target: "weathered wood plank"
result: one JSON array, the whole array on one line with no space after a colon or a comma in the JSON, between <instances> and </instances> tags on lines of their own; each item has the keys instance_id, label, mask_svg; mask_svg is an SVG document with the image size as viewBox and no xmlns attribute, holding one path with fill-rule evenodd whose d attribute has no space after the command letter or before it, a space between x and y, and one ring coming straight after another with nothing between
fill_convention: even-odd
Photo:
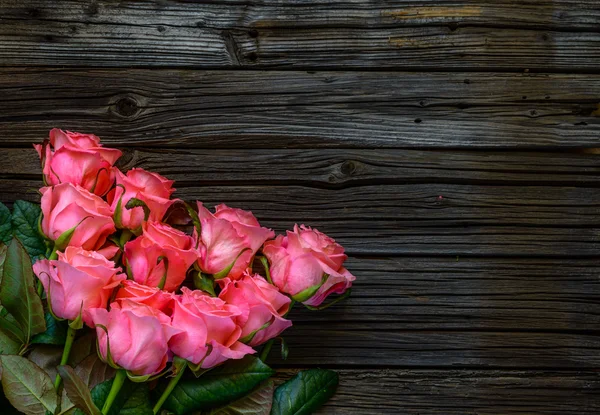
<instances>
[{"instance_id":1,"label":"weathered wood plank","mask_svg":"<svg viewBox=\"0 0 600 415\"><path fill-rule=\"evenodd\" d=\"M597 260L458 258L426 258L350 258L346 266L357 276L352 295L342 303L331 307L325 312L312 312L301 307L295 308L289 317L296 323L327 326L333 322L365 324L373 323L397 330L483 329L488 330L591 331L600 332L600 265Z\"/></svg>"},{"instance_id":2,"label":"weathered wood plank","mask_svg":"<svg viewBox=\"0 0 600 415\"><path fill-rule=\"evenodd\" d=\"M95 133L111 145L155 147L238 148L344 147L373 148L377 147L418 148L562 148L600 147L599 125L600 75L556 75L461 73L279 72L162 70L52 70L40 69L0 69L0 123L3 144L26 145L42 139L52 127Z\"/></svg>"},{"instance_id":3,"label":"weathered wood plank","mask_svg":"<svg viewBox=\"0 0 600 415\"><path fill-rule=\"evenodd\" d=\"M600 21L600 9L594 0L492 1L406 1L366 2L334 0L318 3L276 1L239 3L224 0L212 2L150 1L122 2L71 0L52 5L42 0L4 0L0 6L2 21L0 28L0 65L111 66L282 67L347 67L429 68L442 65L446 68L491 68L557 70L580 69L597 70L600 58L596 44L600 39L597 28Z\"/></svg>"},{"instance_id":4,"label":"weathered wood plank","mask_svg":"<svg viewBox=\"0 0 600 415\"><path fill-rule=\"evenodd\" d=\"M600 248L600 218L598 204L600 188L529 186L492 186L435 184L358 186L344 189L325 189L300 186L205 186L195 181L187 184L180 182L176 196L185 200L201 200L209 206L222 203L253 211L263 225L281 232L292 227L295 222L310 224L333 236L354 255L399 255L494 256L498 255L575 257L597 255ZM7 203L20 199L39 201L37 190L41 185L40 180L0 180L0 197Z\"/></svg>"},{"instance_id":5,"label":"weathered wood plank","mask_svg":"<svg viewBox=\"0 0 600 415\"><path fill-rule=\"evenodd\" d=\"M177 182L177 186L193 184L210 185L240 185L247 184L296 185L329 188L341 188L360 185L426 183L501 185L529 185L587 187L597 187L600 183L600 157L595 154L541 152L511 152L487 151L376 149L221 149L197 150L121 148L124 153L119 164L123 171L136 167L158 172ZM39 179L41 172L37 155L32 148L0 148L0 155L11 163L0 163L0 177L16 179L21 178Z\"/></svg>"},{"instance_id":6,"label":"weathered wood plank","mask_svg":"<svg viewBox=\"0 0 600 415\"><path fill-rule=\"evenodd\" d=\"M597 369L600 365L600 357L597 352L600 345L600 337L596 334L513 331L491 331L477 330L471 331L451 330L445 331L423 330L399 330L391 328L386 324L330 322L326 325L320 324L297 324L285 334L290 351L288 359L283 361L273 353L273 361L284 365L351 366L374 367L408 366L413 367L471 367L536 369L547 368L578 369Z\"/></svg>"},{"instance_id":7,"label":"weathered wood plank","mask_svg":"<svg viewBox=\"0 0 600 415\"><path fill-rule=\"evenodd\" d=\"M594 415L600 412L600 377L599 373L583 372L468 370L408 370L389 369L385 370L338 370L340 377L340 385L334 396L317 414L363 415L368 414L458 415L473 414L486 415L511 414L554 415ZM284 380L296 373L296 370L278 370L278 378Z\"/></svg>"}]
</instances>

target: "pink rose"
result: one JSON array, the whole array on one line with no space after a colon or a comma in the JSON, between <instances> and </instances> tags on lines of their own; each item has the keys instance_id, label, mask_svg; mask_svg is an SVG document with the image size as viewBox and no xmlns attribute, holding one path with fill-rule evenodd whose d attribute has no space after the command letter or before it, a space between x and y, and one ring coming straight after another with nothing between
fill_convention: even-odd
<instances>
[{"instance_id":1,"label":"pink rose","mask_svg":"<svg viewBox=\"0 0 600 415\"><path fill-rule=\"evenodd\" d=\"M67 132L55 128L50 131L50 139L45 141L43 145L33 145L40 157L42 164L42 168L46 183L50 185L56 185L62 183L69 183L80 186L98 195L104 195L110 188L114 182L113 165L122 154L120 150L102 147L99 139L96 135Z\"/></svg>"},{"instance_id":2,"label":"pink rose","mask_svg":"<svg viewBox=\"0 0 600 415\"><path fill-rule=\"evenodd\" d=\"M163 312L166 314L170 314L171 303L176 299L174 294L157 288L139 284L136 282L131 280L127 280L122 283L122 287L119 289L115 298L116 301L127 299L137 303L143 304Z\"/></svg>"},{"instance_id":3,"label":"pink rose","mask_svg":"<svg viewBox=\"0 0 600 415\"><path fill-rule=\"evenodd\" d=\"M242 314L236 317L236 322L242 329L241 338L251 346L257 346L278 335L283 331L291 326L292 322L283 318L288 311L291 302L290 298L280 293L276 287L270 284L257 274L253 276L245 273L240 280L228 280L219 297L228 304L233 304L241 310Z\"/></svg>"},{"instance_id":4,"label":"pink rose","mask_svg":"<svg viewBox=\"0 0 600 415\"><path fill-rule=\"evenodd\" d=\"M190 236L165 224L154 222L146 222L143 226L143 234L134 240L127 243L124 248L126 263L134 280L141 284L154 287L158 287L165 274L166 268L166 280L163 289L167 291L175 291L184 280L188 269L198 259L198 253L194 246L194 241ZM166 261L158 259L165 256Z\"/></svg>"},{"instance_id":5,"label":"pink rose","mask_svg":"<svg viewBox=\"0 0 600 415\"><path fill-rule=\"evenodd\" d=\"M210 368L219 364L228 359L240 359L247 354L255 353L253 349L238 341L243 330L234 322L235 318L241 314L239 308L227 304L220 299L211 297L200 291L192 291L183 286L180 301L174 302L172 325L182 331L172 338L169 345L174 354L204 368Z\"/></svg>"},{"instance_id":6,"label":"pink rose","mask_svg":"<svg viewBox=\"0 0 600 415\"><path fill-rule=\"evenodd\" d=\"M112 303L110 311L103 308L96 308L88 310L88 318L96 329L100 356L104 361L108 361L108 350L110 344L110 355L115 364L136 376L153 375L159 373L165 368L169 358L168 342L178 331L171 326L169 317L156 309L128 300L122 300ZM104 326L106 330L100 326Z\"/></svg>"},{"instance_id":7,"label":"pink rose","mask_svg":"<svg viewBox=\"0 0 600 415\"><path fill-rule=\"evenodd\" d=\"M239 209L230 208L223 204L217 206L214 215L198 201L198 213L201 224L200 247L201 256L198 263L202 271L209 274L225 273L230 266L231 268L226 276L233 279L238 279L248 267L257 251L267 239L271 238L275 235L272 230L262 227L252 213Z\"/></svg>"},{"instance_id":8,"label":"pink rose","mask_svg":"<svg viewBox=\"0 0 600 415\"><path fill-rule=\"evenodd\" d=\"M270 262L270 271L273 282L281 291L290 294L295 300L311 306L320 305L329 294L336 293L341 294L351 287L355 277L346 270L342 265L346 258L343 248L332 239L318 231L303 226L299 227L296 225L293 232L288 231L286 236L279 235L275 240L264 243L263 252Z\"/></svg>"},{"instance_id":9,"label":"pink rose","mask_svg":"<svg viewBox=\"0 0 600 415\"><path fill-rule=\"evenodd\" d=\"M104 256L92 251L86 251L81 248L73 247L67 247L64 253L58 252L58 260L39 260L33 266L33 270L40 280L45 288L52 311L59 318L71 320L75 320L83 309L106 307L113 291L126 276L121 273L121 269L116 267L114 262L107 260Z\"/></svg>"},{"instance_id":10,"label":"pink rose","mask_svg":"<svg viewBox=\"0 0 600 415\"><path fill-rule=\"evenodd\" d=\"M148 221L161 221L167 210L176 201L168 199L175 190L172 186L174 182L165 178L158 174L149 172L139 168L135 168L128 171L126 175L118 170L115 171L116 175L116 187L108 194L107 199L111 206L112 211L115 212L115 217L120 216L120 225L125 228L130 229L138 229L144 221L145 214L143 208L140 206L129 209L125 207L131 198L136 198L144 202L149 209Z\"/></svg>"},{"instance_id":11,"label":"pink rose","mask_svg":"<svg viewBox=\"0 0 600 415\"><path fill-rule=\"evenodd\" d=\"M76 227L68 245L82 247L86 250L99 250L104 244L108 236L116 231L112 217L112 213L108 204L99 197L78 186L66 182L52 187L45 187L39 190L42 194L41 203L41 208L43 215L41 226L44 233L50 239L55 241L65 232Z\"/></svg>"}]
</instances>

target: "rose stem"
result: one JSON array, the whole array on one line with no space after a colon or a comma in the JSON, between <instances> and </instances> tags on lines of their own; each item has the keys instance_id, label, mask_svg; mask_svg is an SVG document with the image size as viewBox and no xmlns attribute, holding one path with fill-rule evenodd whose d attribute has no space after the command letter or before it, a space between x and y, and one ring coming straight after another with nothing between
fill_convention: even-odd
<instances>
[{"instance_id":1,"label":"rose stem","mask_svg":"<svg viewBox=\"0 0 600 415\"><path fill-rule=\"evenodd\" d=\"M176 386L184 373L187 366L188 365L184 364L180 366L178 371L174 377L172 377L163 393L162 394L153 409L153 414L157 415L162 406L170 394Z\"/></svg>"},{"instance_id":2,"label":"rose stem","mask_svg":"<svg viewBox=\"0 0 600 415\"><path fill-rule=\"evenodd\" d=\"M260 356L260 360L264 362L266 362L266 360L271 350L272 346L274 342L274 339L270 339L264 346L261 352Z\"/></svg>"},{"instance_id":3,"label":"rose stem","mask_svg":"<svg viewBox=\"0 0 600 415\"><path fill-rule=\"evenodd\" d=\"M104 415L108 414L109 411L123 384L127 376L125 369L118 370L114 379L108 396L103 406L102 410L102 414Z\"/></svg>"},{"instance_id":4,"label":"rose stem","mask_svg":"<svg viewBox=\"0 0 600 415\"><path fill-rule=\"evenodd\" d=\"M64 347L60 365L67 365L72 346L76 334L76 330L69 326L68 327L66 341ZM54 384L55 390L59 391L62 381L60 374L57 374L55 380Z\"/></svg>"}]
</instances>

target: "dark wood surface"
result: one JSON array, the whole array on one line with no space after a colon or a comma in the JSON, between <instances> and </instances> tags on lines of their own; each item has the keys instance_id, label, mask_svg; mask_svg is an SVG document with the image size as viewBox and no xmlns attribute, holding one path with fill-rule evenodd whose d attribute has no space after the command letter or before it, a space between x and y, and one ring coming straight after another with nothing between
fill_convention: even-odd
<instances>
[{"instance_id":1,"label":"dark wood surface","mask_svg":"<svg viewBox=\"0 0 600 415\"><path fill-rule=\"evenodd\" d=\"M52 127L97 133L108 144L125 150L121 165L155 170L176 180L177 197L213 204L221 202L252 210L264 224L282 232L296 221L313 225L345 244L350 255L348 266L358 277L352 297L322 313L294 309L294 327L286 334L291 350L287 362L271 356L282 380L304 367L331 367L340 371L341 383L336 397L319 412L325 414L596 414L600 412L600 141L600 3L594 0L478 1L347 0L299 1L83 1L1 0L0 13L0 200L9 204L18 199L36 200L41 177L31 142L40 142Z\"/></svg>"}]
</instances>

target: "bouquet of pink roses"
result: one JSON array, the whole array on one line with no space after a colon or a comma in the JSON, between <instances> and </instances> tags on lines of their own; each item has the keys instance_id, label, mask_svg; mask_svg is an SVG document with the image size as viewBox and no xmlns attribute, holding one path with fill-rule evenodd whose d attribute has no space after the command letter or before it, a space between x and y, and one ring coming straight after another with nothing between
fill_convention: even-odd
<instances>
[{"instance_id":1,"label":"bouquet of pink roses","mask_svg":"<svg viewBox=\"0 0 600 415\"><path fill-rule=\"evenodd\" d=\"M122 152L101 146L99 137L53 129L45 143L34 146L40 156L45 186L41 190L41 206L18 200L11 212L0 203L0 346L1 378L5 413L46 414L201 414L308 414L329 398L337 386L337 375L329 370L309 369L275 388L271 377L275 372L264 363L275 340L281 342L282 358L287 357L287 348L280 334L293 324L286 316L296 302L312 310L322 309L347 296L354 277L344 267L344 248L323 233L302 225L276 237L273 231L260 225L253 213L219 204L213 213L198 201L194 206L173 198L173 181L136 167L124 173L114 166ZM332 301L324 302L332 294L340 294Z\"/></svg>"}]
</instances>

